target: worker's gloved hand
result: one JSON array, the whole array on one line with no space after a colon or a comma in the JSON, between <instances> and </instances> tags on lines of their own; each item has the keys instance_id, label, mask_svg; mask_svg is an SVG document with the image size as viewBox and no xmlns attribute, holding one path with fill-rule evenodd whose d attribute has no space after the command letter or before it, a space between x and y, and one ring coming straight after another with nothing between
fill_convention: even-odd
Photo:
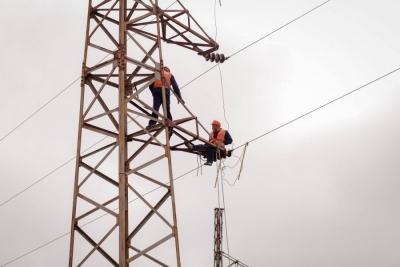
<instances>
[{"instance_id":1,"label":"worker's gloved hand","mask_svg":"<svg viewBox=\"0 0 400 267\"><path fill-rule=\"evenodd\" d=\"M216 147L222 150L225 150L225 145L221 142L217 141L216 143Z\"/></svg>"},{"instance_id":2,"label":"worker's gloved hand","mask_svg":"<svg viewBox=\"0 0 400 267\"><path fill-rule=\"evenodd\" d=\"M178 105L180 103L185 104L185 101L183 99L179 99L181 100L178 100Z\"/></svg>"}]
</instances>

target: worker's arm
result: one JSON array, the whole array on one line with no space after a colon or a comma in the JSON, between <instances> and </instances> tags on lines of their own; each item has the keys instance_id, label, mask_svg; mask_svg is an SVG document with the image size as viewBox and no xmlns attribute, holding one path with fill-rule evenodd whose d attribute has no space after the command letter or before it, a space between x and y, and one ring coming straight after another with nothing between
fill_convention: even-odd
<instances>
[{"instance_id":1,"label":"worker's arm","mask_svg":"<svg viewBox=\"0 0 400 267\"><path fill-rule=\"evenodd\" d=\"M149 87L150 91L153 92L154 87L154 83L152 83Z\"/></svg>"},{"instance_id":2,"label":"worker's arm","mask_svg":"<svg viewBox=\"0 0 400 267\"><path fill-rule=\"evenodd\" d=\"M174 91L179 98L182 99L181 93L178 85L173 75L172 74L171 80L171 84Z\"/></svg>"},{"instance_id":3,"label":"worker's arm","mask_svg":"<svg viewBox=\"0 0 400 267\"><path fill-rule=\"evenodd\" d=\"M231 136L227 130L225 130L225 136L224 145L228 145L232 143L233 141L233 140Z\"/></svg>"}]
</instances>

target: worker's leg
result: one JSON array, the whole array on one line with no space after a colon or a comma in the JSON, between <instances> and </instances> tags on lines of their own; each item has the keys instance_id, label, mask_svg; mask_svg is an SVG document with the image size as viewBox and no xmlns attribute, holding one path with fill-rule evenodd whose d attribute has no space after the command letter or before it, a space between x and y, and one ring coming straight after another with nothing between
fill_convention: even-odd
<instances>
[{"instance_id":1,"label":"worker's leg","mask_svg":"<svg viewBox=\"0 0 400 267\"><path fill-rule=\"evenodd\" d=\"M162 103L162 94L160 89L154 89L152 94L153 96L153 109L156 109L154 110L159 111L159 109ZM149 125L155 125L157 122L153 120L150 120L149 123ZM158 117L158 115L157 114L153 112L151 116L157 119Z\"/></svg>"},{"instance_id":2,"label":"worker's leg","mask_svg":"<svg viewBox=\"0 0 400 267\"><path fill-rule=\"evenodd\" d=\"M215 150L213 146L207 145L207 162L211 163L214 162L214 152Z\"/></svg>"},{"instance_id":3,"label":"worker's leg","mask_svg":"<svg viewBox=\"0 0 400 267\"><path fill-rule=\"evenodd\" d=\"M199 144L201 145L193 145L192 148L194 151L206 151L207 149L207 145L203 144Z\"/></svg>"},{"instance_id":4,"label":"worker's leg","mask_svg":"<svg viewBox=\"0 0 400 267\"><path fill-rule=\"evenodd\" d=\"M170 96L169 92L167 93L166 94L166 102L167 116L169 120L172 120L172 116L170 110Z\"/></svg>"},{"instance_id":5,"label":"worker's leg","mask_svg":"<svg viewBox=\"0 0 400 267\"><path fill-rule=\"evenodd\" d=\"M214 160L214 152L215 150L213 146L211 146L203 144L199 145L193 145L188 143L190 142L186 142L185 145L190 149L194 151L206 151L207 159L207 161L205 165L211 166Z\"/></svg>"}]
</instances>

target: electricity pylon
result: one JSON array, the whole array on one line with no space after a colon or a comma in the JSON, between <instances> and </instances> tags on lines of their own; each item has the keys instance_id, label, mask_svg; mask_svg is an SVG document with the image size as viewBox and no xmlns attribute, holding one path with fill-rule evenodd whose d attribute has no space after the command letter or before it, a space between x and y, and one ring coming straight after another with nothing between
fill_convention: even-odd
<instances>
[{"instance_id":1,"label":"electricity pylon","mask_svg":"<svg viewBox=\"0 0 400 267\"><path fill-rule=\"evenodd\" d=\"M148 266L153 263L157 266L181 266L178 233L172 165L171 150L189 151L181 147L183 142L171 146L170 139L172 133L183 141L199 139L205 143L209 142L199 137L199 127L205 129L185 105L183 106L190 116L174 121L168 120L166 110L166 89L163 85L163 112L157 112L144 100L146 96L139 97L151 83L163 77L162 41L192 50L208 59L224 62L224 56L212 53L218 49L218 44L208 36L179 0L177 9L161 9L158 0L89 0L82 75L76 164L71 229L69 266L106 266L98 264L104 259L107 265L125 267L132 263L136 266ZM165 190L164 194L159 195L155 194L150 199L142 195L154 184ZM148 131L145 127L151 118L151 111L159 115L158 124ZM99 144L87 151L83 150L100 139L111 140L106 146ZM197 132L193 133L181 125L190 121L195 122ZM138 201L132 204L140 206L135 209L130 207L129 203L135 197ZM97 220L100 212L112 215ZM173 264L167 264L165 260L171 260L172 253ZM155 158L156 148L161 151ZM101 62L93 61L105 56ZM170 202L170 206L166 208L165 202ZM150 148L154 149L149 153L145 153Z\"/></svg>"}]
</instances>

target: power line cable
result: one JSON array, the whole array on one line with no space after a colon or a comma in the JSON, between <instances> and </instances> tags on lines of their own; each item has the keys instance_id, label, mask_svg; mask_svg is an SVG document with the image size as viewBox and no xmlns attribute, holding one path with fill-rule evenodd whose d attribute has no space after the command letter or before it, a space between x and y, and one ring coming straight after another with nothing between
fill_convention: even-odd
<instances>
[{"instance_id":1,"label":"power line cable","mask_svg":"<svg viewBox=\"0 0 400 267\"><path fill-rule=\"evenodd\" d=\"M332 0L329 0L321 4L292 20L282 26L267 34L255 41L246 46L232 54L232 55L228 57L230 58L241 52L246 49L276 32L280 30L294 22L322 6L331 1ZM202 73L187 83L183 86L180 88L182 89L202 76L211 70L216 67L222 63L218 63Z\"/></svg>"},{"instance_id":2,"label":"power line cable","mask_svg":"<svg viewBox=\"0 0 400 267\"><path fill-rule=\"evenodd\" d=\"M62 90L47 102L37 110L28 117L23 121L19 124L13 129L0 139L0 143L3 140L16 130L31 118L35 115L41 110L45 107L51 102L63 93L69 88L76 82L81 78L79 76L78 78L65 88Z\"/></svg>"},{"instance_id":3,"label":"power line cable","mask_svg":"<svg viewBox=\"0 0 400 267\"><path fill-rule=\"evenodd\" d=\"M0 203L0 207L4 205L27 190L35 185L49 176L75 159L77 158L75 157L74 157L69 160L55 169L44 176L16 194L1 204ZM82 151L83 153L87 151L93 147L107 138L109 137L107 136L106 136L89 147L83 151ZM114 132L116 132L115 130Z\"/></svg>"},{"instance_id":4,"label":"power line cable","mask_svg":"<svg viewBox=\"0 0 400 267\"><path fill-rule=\"evenodd\" d=\"M280 126L261 135L239 146L233 149L241 148L239 147L241 147L258 139L275 131L285 126L302 118L322 108L339 100L373 83L396 72L396 71L400 70L400 68L398 68L377 78L372 81L369 82L345 94L314 109L290 121Z\"/></svg>"},{"instance_id":5,"label":"power line cable","mask_svg":"<svg viewBox=\"0 0 400 267\"><path fill-rule=\"evenodd\" d=\"M10 261L0 266L1 267L5 266L22 258L56 241L60 239L65 236L69 235L72 232L68 232L34 249ZM83 227L91 223L100 219L101 218L106 216L110 214L106 213L82 225L82 227ZM189 171L174 179L174 181L177 180L198 169L200 167L198 167ZM159 186L140 196L142 196L143 197L161 188L161 186ZM132 203L132 202L137 200L140 198L136 198L132 200L127 203ZM117 207L114 211L118 209ZM169 184L169 182L165 184Z\"/></svg>"},{"instance_id":6,"label":"power line cable","mask_svg":"<svg viewBox=\"0 0 400 267\"><path fill-rule=\"evenodd\" d=\"M16 197L24 192L49 176L73 160L77 158L75 157L74 157L69 160L52 171L43 177L36 181L32 184L7 200L1 204L0 203L0 207L2 206ZM87 151L104 140L110 136L106 136L101 139L86 149L81 152L83 153ZM135 119L136 119L140 116L136 116ZM115 133L119 130L115 130L114 133ZM126 122L129 124L131 121Z\"/></svg>"},{"instance_id":7,"label":"power line cable","mask_svg":"<svg viewBox=\"0 0 400 267\"><path fill-rule=\"evenodd\" d=\"M319 5L305 13L298 17L294 19L280 27L266 35L257 40L245 47L239 50L230 56L231 57L239 53L244 50L260 41L276 32L294 22L308 14L324 5L332 0L329 0Z\"/></svg>"}]
</instances>

